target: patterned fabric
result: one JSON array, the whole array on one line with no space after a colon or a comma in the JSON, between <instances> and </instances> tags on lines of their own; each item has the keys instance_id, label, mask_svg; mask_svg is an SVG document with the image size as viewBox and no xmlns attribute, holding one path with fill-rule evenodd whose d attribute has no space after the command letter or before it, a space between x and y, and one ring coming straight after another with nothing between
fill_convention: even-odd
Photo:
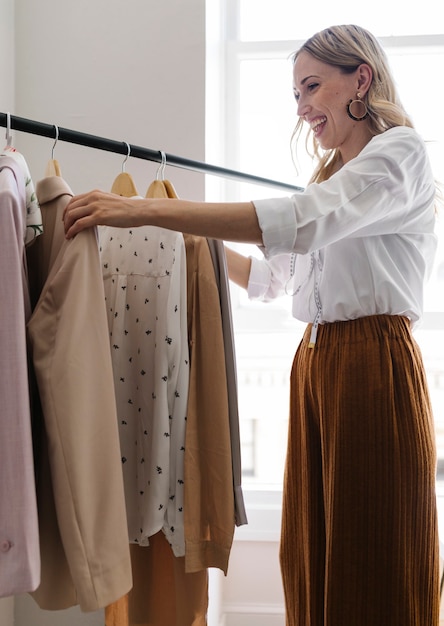
<instances>
[{"instance_id":1,"label":"patterned fabric","mask_svg":"<svg viewBox=\"0 0 444 626\"><path fill-rule=\"evenodd\" d=\"M28 166L25 159L21 153L11 146L6 146L0 156L7 156L12 158L19 164L24 176L26 200L26 226L25 245L29 245L33 240L43 232L42 219L39 203L36 195L34 186Z\"/></svg>"},{"instance_id":2,"label":"patterned fabric","mask_svg":"<svg viewBox=\"0 0 444 626\"><path fill-rule=\"evenodd\" d=\"M185 431L189 378L186 289L186 263L183 236L168 230L151 227L124 229L103 226L99 230L100 249L105 290L112 356L130 542L149 546L149 537L163 529L176 557L185 553L183 523L184 479L183 475Z\"/></svg>"}]
</instances>

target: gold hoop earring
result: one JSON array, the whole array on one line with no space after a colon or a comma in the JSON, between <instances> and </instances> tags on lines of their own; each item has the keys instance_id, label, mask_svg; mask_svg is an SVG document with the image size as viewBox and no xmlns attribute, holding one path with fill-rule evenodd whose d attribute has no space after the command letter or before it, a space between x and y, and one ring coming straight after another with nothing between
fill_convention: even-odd
<instances>
[{"instance_id":1,"label":"gold hoop earring","mask_svg":"<svg viewBox=\"0 0 444 626\"><path fill-rule=\"evenodd\" d=\"M356 98L350 100L346 107L348 115L352 119L356 121L361 121L368 117L369 114L367 104L363 101L360 93L358 91ZM354 113L352 111L352 106L359 109Z\"/></svg>"}]
</instances>

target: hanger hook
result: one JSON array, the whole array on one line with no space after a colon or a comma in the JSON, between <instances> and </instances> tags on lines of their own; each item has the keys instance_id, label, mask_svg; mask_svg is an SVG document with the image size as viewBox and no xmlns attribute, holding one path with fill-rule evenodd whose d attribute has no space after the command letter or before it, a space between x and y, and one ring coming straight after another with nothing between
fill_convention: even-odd
<instances>
[{"instance_id":1,"label":"hanger hook","mask_svg":"<svg viewBox=\"0 0 444 626\"><path fill-rule=\"evenodd\" d=\"M158 180L164 180L164 175L167 159L166 161L166 156L165 152L161 151L160 150L161 158L161 164L158 169L157 171L156 178Z\"/></svg>"},{"instance_id":2,"label":"hanger hook","mask_svg":"<svg viewBox=\"0 0 444 626\"><path fill-rule=\"evenodd\" d=\"M55 131L55 140L52 148L51 155L51 159L54 160L54 154L55 148L59 138L59 129L57 125L54 125Z\"/></svg>"},{"instance_id":3,"label":"hanger hook","mask_svg":"<svg viewBox=\"0 0 444 626\"><path fill-rule=\"evenodd\" d=\"M6 115L6 136L5 134L6 140L6 146L9 147L12 145L11 123L11 116L9 112L7 112Z\"/></svg>"},{"instance_id":4,"label":"hanger hook","mask_svg":"<svg viewBox=\"0 0 444 626\"><path fill-rule=\"evenodd\" d=\"M122 173L124 173L126 164L127 161L130 156L131 152L131 148L129 143L128 142L124 142L127 148L127 154L122 164Z\"/></svg>"}]
</instances>

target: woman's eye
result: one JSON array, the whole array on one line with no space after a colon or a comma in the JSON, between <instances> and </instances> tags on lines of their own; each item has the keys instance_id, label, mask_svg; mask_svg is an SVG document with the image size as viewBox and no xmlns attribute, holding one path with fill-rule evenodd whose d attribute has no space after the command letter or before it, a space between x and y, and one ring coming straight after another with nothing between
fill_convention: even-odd
<instances>
[{"instance_id":1,"label":"woman's eye","mask_svg":"<svg viewBox=\"0 0 444 626\"><path fill-rule=\"evenodd\" d=\"M318 83L309 83L307 87L308 91L311 91L318 86Z\"/></svg>"}]
</instances>

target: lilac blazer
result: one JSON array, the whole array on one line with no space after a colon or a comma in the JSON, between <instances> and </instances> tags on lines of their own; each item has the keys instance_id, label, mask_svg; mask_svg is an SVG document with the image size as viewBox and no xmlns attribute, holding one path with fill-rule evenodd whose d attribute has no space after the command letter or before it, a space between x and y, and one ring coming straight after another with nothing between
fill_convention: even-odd
<instances>
[{"instance_id":1,"label":"lilac blazer","mask_svg":"<svg viewBox=\"0 0 444 626\"><path fill-rule=\"evenodd\" d=\"M1 156L0 162L0 404L0 597L34 590L40 582L40 559L29 397L26 338L26 324L30 311L26 267L24 259L26 220L24 177L19 165L12 158Z\"/></svg>"}]
</instances>

